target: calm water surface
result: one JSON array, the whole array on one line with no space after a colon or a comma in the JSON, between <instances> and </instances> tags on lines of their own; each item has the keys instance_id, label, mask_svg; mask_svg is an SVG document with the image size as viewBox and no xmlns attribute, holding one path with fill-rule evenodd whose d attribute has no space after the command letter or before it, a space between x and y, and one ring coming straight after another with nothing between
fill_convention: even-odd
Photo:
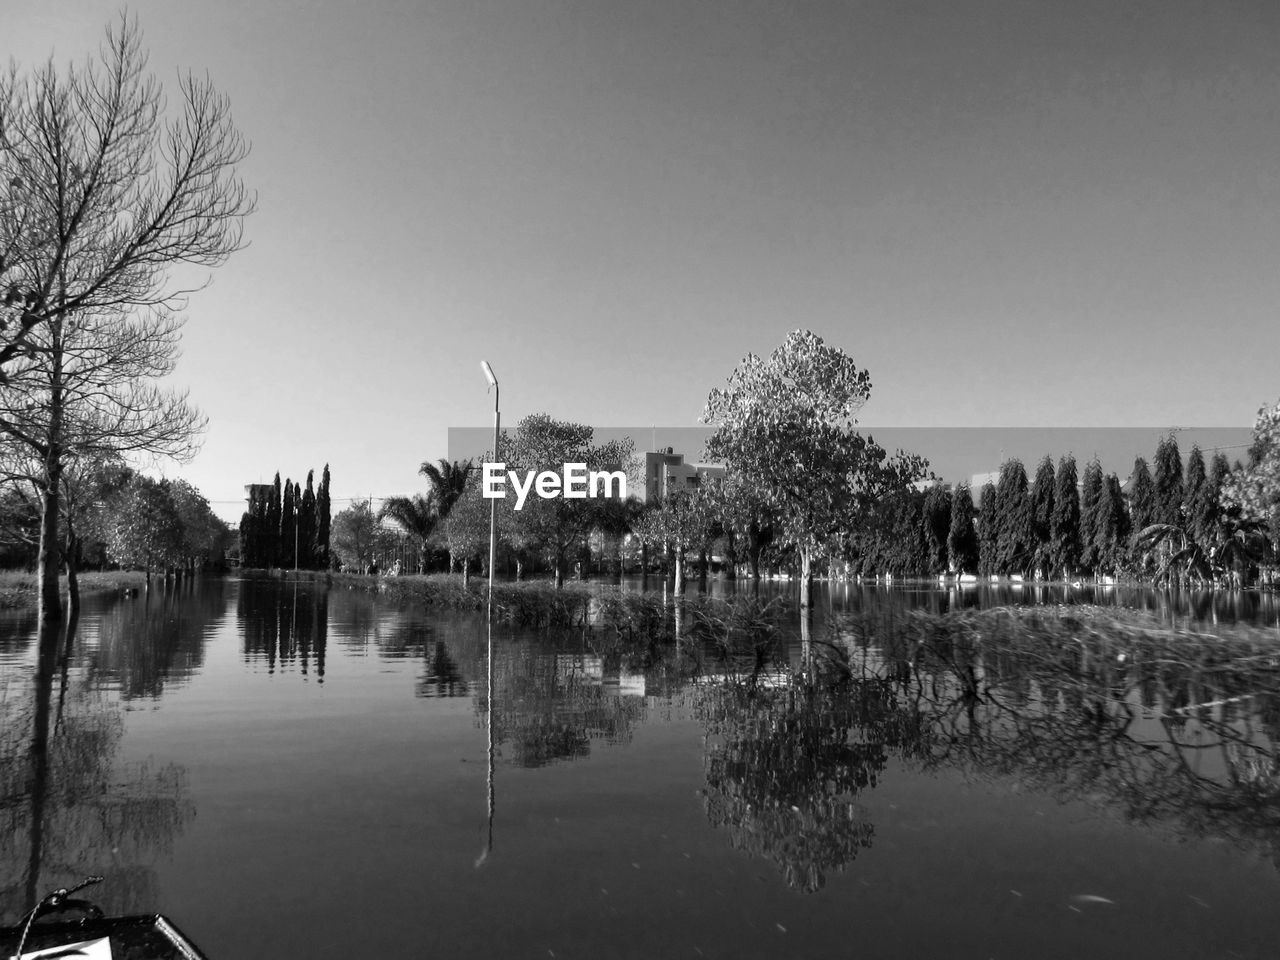
<instances>
[{"instance_id":1,"label":"calm water surface","mask_svg":"<svg viewBox=\"0 0 1280 960\"><path fill-rule=\"evenodd\" d=\"M652 644L609 628L548 635L496 630L492 702L488 693L484 620L396 607L362 593L232 580L87 604L74 632L41 644L29 617L0 620L0 914L10 923L41 893L94 872L107 877L92 895L111 912L165 911L215 959L261 957L1161 957L1274 957L1280 938L1280 771L1275 748L1280 729L1280 635L1267 600L1085 598L1151 610L1172 627L1246 638L1254 645L1227 664L1144 651L1081 639L1079 656L1043 656L1014 636L977 636L930 648L908 610L1036 601L1034 596L834 587L824 595L807 649L796 640L725 659L715 643Z\"/></svg>"}]
</instances>

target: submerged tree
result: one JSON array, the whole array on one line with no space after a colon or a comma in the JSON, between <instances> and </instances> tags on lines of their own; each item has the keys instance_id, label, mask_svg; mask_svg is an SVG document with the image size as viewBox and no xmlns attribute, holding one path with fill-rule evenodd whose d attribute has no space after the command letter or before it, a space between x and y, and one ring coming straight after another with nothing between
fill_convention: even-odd
<instances>
[{"instance_id":1,"label":"submerged tree","mask_svg":"<svg viewBox=\"0 0 1280 960\"><path fill-rule=\"evenodd\" d=\"M1031 540L1033 547L1033 563L1043 577L1048 578L1054 566L1052 533L1056 491L1055 471L1051 457L1047 454L1039 464L1031 490Z\"/></svg>"},{"instance_id":2,"label":"submerged tree","mask_svg":"<svg viewBox=\"0 0 1280 960\"><path fill-rule=\"evenodd\" d=\"M1060 459L1056 474L1051 529L1050 567L1061 572L1064 579L1069 579L1080 561L1081 541L1080 532L1081 508L1078 488L1076 463L1073 456L1067 455Z\"/></svg>"},{"instance_id":3,"label":"submerged tree","mask_svg":"<svg viewBox=\"0 0 1280 960\"><path fill-rule=\"evenodd\" d=\"M1080 525L1081 563L1086 570L1097 573L1101 562L1098 550L1099 538L1099 530L1102 520L1102 504L1104 481L1100 461L1095 457L1085 468L1081 486L1080 507Z\"/></svg>"},{"instance_id":4,"label":"submerged tree","mask_svg":"<svg viewBox=\"0 0 1280 960\"><path fill-rule=\"evenodd\" d=\"M988 482L981 489L977 528L978 546L978 566L980 575L989 576L997 572L998 525L997 494L995 485Z\"/></svg>"},{"instance_id":5,"label":"submerged tree","mask_svg":"<svg viewBox=\"0 0 1280 960\"><path fill-rule=\"evenodd\" d=\"M973 504L971 490L967 483L959 483L953 492L951 516L947 544L950 567L951 571L958 574L976 571L978 563L978 542L973 517Z\"/></svg>"},{"instance_id":6,"label":"submerged tree","mask_svg":"<svg viewBox=\"0 0 1280 960\"><path fill-rule=\"evenodd\" d=\"M588 471L628 473L634 458L632 441L628 438L598 442L591 426L556 420L545 414L533 414L522 419L506 442L503 456L509 470L560 473L567 463L583 463ZM556 497L548 500L531 493L521 509L512 513L511 523L518 540L528 546L541 549L552 567L556 586L562 585L568 563L585 548L588 535L597 524L603 499Z\"/></svg>"},{"instance_id":7,"label":"submerged tree","mask_svg":"<svg viewBox=\"0 0 1280 960\"><path fill-rule=\"evenodd\" d=\"M1002 465L996 488L997 534L997 551L996 560L997 572L1004 574L1023 573L1028 569L1033 560L1032 523L1032 508L1025 469L1020 460L1012 459Z\"/></svg>"},{"instance_id":8,"label":"submerged tree","mask_svg":"<svg viewBox=\"0 0 1280 960\"><path fill-rule=\"evenodd\" d=\"M174 313L190 290L171 280L169 269L179 265L215 267L241 246L241 224L255 203L235 173L248 148L231 122L228 102L209 83L190 74L179 78L176 116L167 123L161 84L148 74L137 23L124 15L109 31L98 58L59 72L52 60L30 73L0 76L0 181L9 192L0 213L6 312L18 307L17 334L0 346L0 366L15 399L0 418L0 429L36 450L44 462L42 528L39 555L42 617L58 611L60 479L70 443L87 450L94 442L160 431L157 453L183 452L199 420L182 399L148 384L171 369L180 324ZM120 343L134 351L127 364L107 363ZM78 385L68 381L69 371L78 371Z\"/></svg>"},{"instance_id":9,"label":"submerged tree","mask_svg":"<svg viewBox=\"0 0 1280 960\"><path fill-rule=\"evenodd\" d=\"M1155 513L1153 522L1178 525L1182 524L1182 507L1185 496L1182 461L1176 437L1171 434L1162 439L1157 446L1154 462Z\"/></svg>"},{"instance_id":10,"label":"submerged tree","mask_svg":"<svg viewBox=\"0 0 1280 960\"><path fill-rule=\"evenodd\" d=\"M777 515L779 540L796 551L800 562L801 606L809 607L814 564L882 496L925 476L924 460L900 453L892 457L871 439L856 432L856 414L870 396L871 378L848 356L809 331L796 330L767 360L749 353L730 376L726 387L711 390L702 419L716 428L707 445L708 456L726 462L730 471L754 477Z\"/></svg>"},{"instance_id":11,"label":"submerged tree","mask_svg":"<svg viewBox=\"0 0 1280 960\"><path fill-rule=\"evenodd\" d=\"M1237 514L1243 519L1268 525L1272 546L1280 545L1280 400L1275 405L1259 410L1254 426L1252 444L1247 465L1223 478L1220 497L1222 508ZM1213 465L1217 467L1217 456Z\"/></svg>"}]
</instances>

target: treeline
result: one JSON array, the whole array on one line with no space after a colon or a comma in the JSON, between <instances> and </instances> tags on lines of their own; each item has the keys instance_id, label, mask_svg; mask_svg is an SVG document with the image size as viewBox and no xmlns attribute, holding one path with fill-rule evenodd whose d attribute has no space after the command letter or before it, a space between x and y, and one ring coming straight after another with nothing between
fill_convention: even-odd
<instances>
[{"instance_id":1,"label":"treeline","mask_svg":"<svg viewBox=\"0 0 1280 960\"><path fill-rule=\"evenodd\" d=\"M313 486L313 471L308 471L305 488L287 478L283 487L277 471L272 485L260 484L250 486L249 508L243 515L239 526L241 567L260 568L293 568L313 570L329 569L331 564L330 545L331 510L330 503L330 470L325 464L318 490Z\"/></svg>"},{"instance_id":2,"label":"treeline","mask_svg":"<svg viewBox=\"0 0 1280 960\"><path fill-rule=\"evenodd\" d=\"M1221 506L1221 492L1233 469L1224 454L1216 453L1208 463L1199 447L1192 448L1185 467L1175 437L1160 441L1152 466L1139 456L1125 488L1117 474L1104 472L1096 459L1089 462L1078 479L1075 459L1068 454L1055 463L1046 454L1030 481L1022 463L1015 459L1003 464L996 482L983 485L975 502L968 484L904 490L881 502L866 525L854 534L851 551L853 572L864 575L931 575L963 573L1070 579L1082 576L1136 576L1196 571L1213 574L1214 561L1225 563L1251 545L1254 562L1265 556L1264 537L1249 537L1246 523Z\"/></svg>"},{"instance_id":3,"label":"treeline","mask_svg":"<svg viewBox=\"0 0 1280 960\"><path fill-rule=\"evenodd\" d=\"M79 569L102 569L112 566L166 574L222 566L232 537L228 528L214 513L199 491L184 480L152 479L115 460L74 462L61 478L61 500L58 533L64 569L72 578ZM36 566L43 504L36 485L16 483L0 492L0 560L7 568Z\"/></svg>"}]
</instances>

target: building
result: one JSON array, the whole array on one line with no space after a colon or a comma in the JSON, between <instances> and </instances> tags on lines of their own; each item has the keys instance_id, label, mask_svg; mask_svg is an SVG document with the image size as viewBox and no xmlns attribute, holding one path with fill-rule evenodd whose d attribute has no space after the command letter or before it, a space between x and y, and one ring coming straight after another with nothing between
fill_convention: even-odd
<instances>
[{"instance_id":1,"label":"building","mask_svg":"<svg viewBox=\"0 0 1280 960\"><path fill-rule=\"evenodd\" d=\"M723 465L707 464L685 464L684 454L676 454L670 446L664 450L645 452L644 501L648 503L656 502L674 491L695 489L707 480L722 479L726 476L726 469Z\"/></svg>"}]
</instances>

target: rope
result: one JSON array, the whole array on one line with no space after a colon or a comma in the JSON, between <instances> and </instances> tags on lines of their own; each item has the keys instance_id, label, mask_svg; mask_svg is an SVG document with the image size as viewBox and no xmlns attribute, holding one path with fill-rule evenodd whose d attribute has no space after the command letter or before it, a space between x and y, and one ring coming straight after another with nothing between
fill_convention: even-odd
<instances>
[{"instance_id":1,"label":"rope","mask_svg":"<svg viewBox=\"0 0 1280 960\"><path fill-rule=\"evenodd\" d=\"M23 929L14 954L11 960L21 960L23 950L31 928L36 918L43 912L56 907L72 894L88 886L101 882L104 878L100 876L90 876L69 888L60 888L45 896L27 915L24 920Z\"/></svg>"}]
</instances>

